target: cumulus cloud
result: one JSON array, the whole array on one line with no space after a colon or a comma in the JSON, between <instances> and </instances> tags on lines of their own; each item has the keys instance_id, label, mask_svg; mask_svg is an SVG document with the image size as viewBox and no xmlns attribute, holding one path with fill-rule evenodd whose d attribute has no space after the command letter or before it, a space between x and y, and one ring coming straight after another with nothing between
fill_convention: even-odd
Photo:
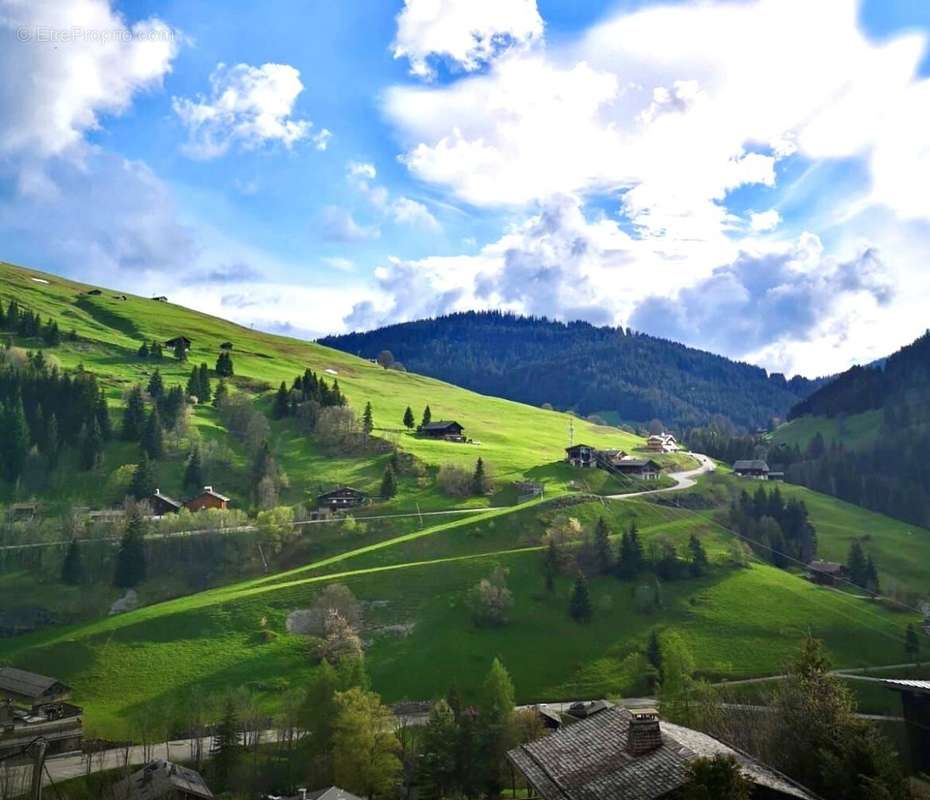
<instances>
[{"instance_id":1,"label":"cumulus cloud","mask_svg":"<svg viewBox=\"0 0 930 800\"><path fill-rule=\"evenodd\" d=\"M371 162L349 161L346 166L346 176L350 184L364 195L374 209L397 224L418 226L422 229L435 232L441 229L441 225L425 204L411 198L400 196L393 198L386 187L372 183L377 176L377 168Z\"/></svg>"},{"instance_id":2,"label":"cumulus cloud","mask_svg":"<svg viewBox=\"0 0 930 800\"><path fill-rule=\"evenodd\" d=\"M487 64L504 51L526 48L543 37L543 23L536 6L536 0L405 0L404 8L397 17L397 31L393 46L394 58L408 58L412 75L429 79L435 75L435 61L444 59L461 70L472 72Z\"/></svg>"},{"instance_id":3,"label":"cumulus cloud","mask_svg":"<svg viewBox=\"0 0 930 800\"><path fill-rule=\"evenodd\" d=\"M194 274L190 280L203 283L220 284L237 283L262 279L263 273L245 262L235 262L233 263L223 264L199 274Z\"/></svg>"},{"instance_id":4,"label":"cumulus cloud","mask_svg":"<svg viewBox=\"0 0 930 800\"><path fill-rule=\"evenodd\" d=\"M124 113L138 93L160 86L179 49L180 35L156 16L129 25L107 0L0 0L0 69L6 77L0 84L0 156L48 158L82 149L85 132L98 128L102 116Z\"/></svg>"},{"instance_id":5,"label":"cumulus cloud","mask_svg":"<svg viewBox=\"0 0 930 800\"><path fill-rule=\"evenodd\" d=\"M781 221L780 213L775 209L771 209L763 212L750 213L750 225L752 231L759 232L763 232L775 229Z\"/></svg>"},{"instance_id":6,"label":"cumulus cloud","mask_svg":"<svg viewBox=\"0 0 930 800\"><path fill-rule=\"evenodd\" d=\"M437 220L424 204L410 198L402 196L391 202L390 212L393 220L398 224L417 225L433 231L438 230L440 226Z\"/></svg>"},{"instance_id":7,"label":"cumulus cloud","mask_svg":"<svg viewBox=\"0 0 930 800\"><path fill-rule=\"evenodd\" d=\"M337 206L328 206L323 209L320 219L320 229L325 239L329 241L347 243L375 239L380 236L380 230L375 226L368 226L358 223L349 211Z\"/></svg>"},{"instance_id":8,"label":"cumulus cloud","mask_svg":"<svg viewBox=\"0 0 930 800\"><path fill-rule=\"evenodd\" d=\"M171 106L188 131L188 140L184 147L185 153L194 158L209 159L225 155L234 145L249 151L271 142L279 142L288 148L311 135L311 121L294 117L294 106L304 87L298 70L291 65L268 63L258 67L242 63L230 66L220 63L210 76L211 90L209 96L199 96L195 99L174 97ZM326 149L330 133L325 129L317 134L316 145L318 149Z\"/></svg>"}]
</instances>

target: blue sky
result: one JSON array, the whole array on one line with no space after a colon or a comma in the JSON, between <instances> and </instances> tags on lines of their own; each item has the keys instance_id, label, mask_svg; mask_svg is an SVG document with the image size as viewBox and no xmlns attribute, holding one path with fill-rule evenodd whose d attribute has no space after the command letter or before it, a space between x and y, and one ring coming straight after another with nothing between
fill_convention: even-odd
<instances>
[{"instance_id":1,"label":"blue sky","mask_svg":"<svg viewBox=\"0 0 930 800\"><path fill-rule=\"evenodd\" d=\"M0 67L23 78L0 90L0 258L128 290L168 294L172 300L260 327L307 337L470 308L489 307L635 327L787 372L827 373L883 355L922 333L930 278L923 267L930 237L930 204L923 189L930 174L929 6L902 0L694 2L558 2L551 0L397 0L393 2L118 2L114 0L0 0Z\"/></svg>"}]
</instances>

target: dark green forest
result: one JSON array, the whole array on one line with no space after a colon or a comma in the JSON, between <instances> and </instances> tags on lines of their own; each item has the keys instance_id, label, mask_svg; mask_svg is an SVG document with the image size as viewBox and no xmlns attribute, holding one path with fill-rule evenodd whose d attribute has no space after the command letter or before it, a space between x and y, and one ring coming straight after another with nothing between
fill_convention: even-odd
<instances>
[{"instance_id":1,"label":"dark green forest","mask_svg":"<svg viewBox=\"0 0 930 800\"><path fill-rule=\"evenodd\" d=\"M328 337L321 344L373 359L386 350L407 369L485 393L536 405L550 404L559 410L573 410L582 415L611 413L621 422L643 424L655 419L678 431L705 424L720 415L744 430L765 428L823 383L799 377L790 380L759 368L624 328L599 327L583 322L560 322L493 311L463 313L386 327L375 331Z\"/></svg>"}]
</instances>

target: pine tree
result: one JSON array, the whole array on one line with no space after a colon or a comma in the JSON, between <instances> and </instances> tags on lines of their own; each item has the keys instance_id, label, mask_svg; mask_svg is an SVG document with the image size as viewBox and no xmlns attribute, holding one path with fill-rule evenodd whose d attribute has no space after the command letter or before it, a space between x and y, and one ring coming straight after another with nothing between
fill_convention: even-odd
<instances>
[{"instance_id":1,"label":"pine tree","mask_svg":"<svg viewBox=\"0 0 930 800\"><path fill-rule=\"evenodd\" d=\"M143 342L138 349L137 354L140 358L144 359L148 359L150 354L148 343L144 341Z\"/></svg>"},{"instance_id":2,"label":"pine tree","mask_svg":"<svg viewBox=\"0 0 930 800\"><path fill-rule=\"evenodd\" d=\"M199 392L198 397L201 403L210 403L212 392L209 375L209 371L206 363L201 363L199 370Z\"/></svg>"},{"instance_id":3,"label":"pine tree","mask_svg":"<svg viewBox=\"0 0 930 800\"><path fill-rule=\"evenodd\" d=\"M431 411L429 405L426 405L423 412L421 423L421 427L427 426L431 421L432 416Z\"/></svg>"},{"instance_id":4,"label":"pine tree","mask_svg":"<svg viewBox=\"0 0 930 800\"><path fill-rule=\"evenodd\" d=\"M472 493L477 496L483 496L488 493L488 488L486 475L483 461L480 456L476 462L475 469L472 478Z\"/></svg>"},{"instance_id":5,"label":"pine tree","mask_svg":"<svg viewBox=\"0 0 930 800\"><path fill-rule=\"evenodd\" d=\"M506 760L506 754L510 744L510 732L514 709L514 687L508 672L499 659L495 658L482 686L479 701L479 716L481 735L482 764L481 769L486 797L498 797L500 792L502 769Z\"/></svg>"},{"instance_id":6,"label":"pine tree","mask_svg":"<svg viewBox=\"0 0 930 800\"><path fill-rule=\"evenodd\" d=\"M90 425L85 425L82 430L81 438L80 457L80 468L86 471L95 469L100 463L102 456L103 445L98 423L96 419L92 419Z\"/></svg>"},{"instance_id":7,"label":"pine tree","mask_svg":"<svg viewBox=\"0 0 930 800\"><path fill-rule=\"evenodd\" d=\"M239 720L232 699L227 699L223 715L214 732L211 751L217 788L224 790L232 786L232 781L241 753L241 732Z\"/></svg>"},{"instance_id":8,"label":"pine tree","mask_svg":"<svg viewBox=\"0 0 930 800\"><path fill-rule=\"evenodd\" d=\"M140 441L145 428L145 405L140 385L136 385L130 390L123 416L121 431L121 438L127 441Z\"/></svg>"},{"instance_id":9,"label":"pine tree","mask_svg":"<svg viewBox=\"0 0 930 800\"><path fill-rule=\"evenodd\" d=\"M49 419L46 428L45 454L48 462L49 469L54 470L58 464L60 452L60 446L57 416L53 413Z\"/></svg>"},{"instance_id":10,"label":"pine tree","mask_svg":"<svg viewBox=\"0 0 930 800\"><path fill-rule=\"evenodd\" d=\"M635 521L632 521L629 530L622 534L616 568L618 577L625 578L635 577L642 571L644 558L642 548Z\"/></svg>"},{"instance_id":11,"label":"pine tree","mask_svg":"<svg viewBox=\"0 0 930 800\"><path fill-rule=\"evenodd\" d=\"M200 399L200 374L199 370L196 366L192 368L185 388L186 394L189 397Z\"/></svg>"},{"instance_id":12,"label":"pine tree","mask_svg":"<svg viewBox=\"0 0 930 800\"><path fill-rule=\"evenodd\" d=\"M594 554L597 567L600 574L609 574L611 567L611 552L609 538L609 531L606 522L603 517L600 517L595 527L594 536Z\"/></svg>"},{"instance_id":13,"label":"pine tree","mask_svg":"<svg viewBox=\"0 0 930 800\"><path fill-rule=\"evenodd\" d=\"M380 492L381 499L389 499L395 496L397 491L396 481L393 469L388 465L384 472Z\"/></svg>"},{"instance_id":14,"label":"pine tree","mask_svg":"<svg viewBox=\"0 0 930 800\"><path fill-rule=\"evenodd\" d=\"M213 406L220 406L223 400L228 397L228 389L225 380L221 378L216 388L213 400Z\"/></svg>"},{"instance_id":15,"label":"pine tree","mask_svg":"<svg viewBox=\"0 0 930 800\"><path fill-rule=\"evenodd\" d=\"M658 633L656 629L652 629L647 643L645 655L650 664L654 667L657 673L661 672L662 664L662 653L661 644Z\"/></svg>"},{"instance_id":16,"label":"pine tree","mask_svg":"<svg viewBox=\"0 0 930 800\"><path fill-rule=\"evenodd\" d=\"M163 352L163 348L161 343L155 340L153 340L150 350L150 355L152 359L158 360L162 360L164 356Z\"/></svg>"},{"instance_id":17,"label":"pine tree","mask_svg":"<svg viewBox=\"0 0 930 800\"><path fill-rule=\"evenodd\" d=\"M697 577L704 575L707 571L708 561L706 552L700 540L695 534L691 534L689 541L689 549L691 557L689 565L689 570L692 576Z\"/></svg>"},{"instance_id":18,"label":"pine tree","mask_svg":"<svg viewBox=\"0 0 930 800\"><path fill-rule=\"evenodd\" d=\"M164 394L164 384L159 369L156 368L152 374L148 383L147 388L148 393L152 398L156 400Z\"/></svg>"},{"instance_id":19,"label":"pine tree","mask_svg":"<svg viewBox=\"0 0 930 800\"><path fill-rule=\"evenodd\" d=\"M865 554L861 544L859 540L853 540L850 546L847 561L847 567L850 581L857 586L865 589L868 578L868 566Z\"/></svg>"},{"instance_id":20,"label":"pine tree","mask_svg":"<svg viewBox=\"0 0 930 800\"><path fill-rule=\"evenodd\" d=\"M106 442L112 439L112 425L105 393L102 388L98 394L94 412L96 421L99 428L102 441Z\"/></svg>"},{"instance_id":21,"label":"pine tree","mask_svg":"<svg viewBox=\"0 0 930 800\"><path fill-rule=\"evenodd\" d=\"M195 444L191 451L186 465L183 483L185 489L192 491L199 491L205 484L205 482L199 446Z\"/></svg>"},{"instance_id":22,"label":"pine tree","mask_svg":"<svg viewBox=\"0 0 930 800\"><path fill-rule=\"evenodd\" d=\"M419 769L419 779L425 800L440 800L453 795L457 772L457 742L459 733L454 712L446 699L440 699L432 707L427 724L423 727L422 748Z\"/></svg>"},{"instance_id":23,"label":"pine tree","mask_svg":"<svg viewBox=\"0 0 930 800\"><path fill-rule=\"evenodd\" d=\"M146 579L147 568L144 541L145 526L139 508L134 505L127 512L126 529L117 554L114 581L114 585L119 588L127 589L136 587Z\"/></svg>"},{"instance_id":24,"label":"pine tree","mask_svg":"<svg viewBox=\"0 0 930 800\"><path fill-rule=\"evenodd\" d=\"M164 438L164 434L160 418L157 407L154 407L149 415L143 435L141 444L144 451L150 459L156 460L162 458L165 452Z\"/></svg>"},{"instance_id":25,"label":"pine tree","mask_svg":"<svg viewBox=\"0 0 930 800\"><path fill-rule=\"evenodd\" d=\"M287 416L289 412L289 393L285 382L282 380L275 396L272 413L274 419L281 419Z\"/></svg>"},{"instance_id":26,"label":"pine tree","mask_svg":"<svg viewBox=\"0 0 930 800\"><path fill-rule=\"evenodd\" d=\"M81 555L80 548L76 539L72 539L70 543L63 562L61 572L61 581L66 584L71 585L78 585L84 580L84 570Z\"/></svg>"},{"instance_id":27,"label":"pine tree","mask_svg":"<svg viewBox=\"0 0 930 800\"><path fill-rule=\"evenodd\" d=\"M25 464L30 445L30 435L21 397L17 395L12 401L5 403L0 414L0 455L3 475L9 482L15 482L19 477Z\"/></svg>"},{"instance_id":28,"label":"pine tree","mask_svg":"<svg viewBox=\"0 0 930 800\"><path fill-rule=\"evenodd\" d=\"M408 429L413 429L415 425L415 419L412 410L410 406L408 406L405 411L403 421L404 426Z\"/></svg>"},{"instance_id":29,"label":"pine tree","mask_svg":"<svg viewBox=\"0 0 930 800\"><path fill-rule=\"evenodd\" d=\"M583 573L579 573L574 586L570 602L570 615L578 622L589 622L593 615L593 611L588 584Z\"/></svg>"},{"instance_id":30,"label":"pine tree","mask_svg":"<svg viewBox=\"0 0 930 800\"><path fill-rule=\"evenodd\" d=\"M877 594L881 591L877 569L871 555L868 555L865 570L865 579L864 586L871 594Z\"/></svg>"},{"instance_id":31,"label":"pine tree","mask_svg":"<svg viewBox=\"0 0 930 800\"><path fill-rule=\"evenodd\" d=\"M369 400L366 404L363 414L362 424L363 432L367 435L371 434L373 430L373 414L371 402Z\"/></svg>"},{"instance_id":32,"label":"pine tree","mask_svg":"<svg viewBox=\"0 0 930 800\"><path fill-rule=\"evenodd\" d=\"M179 338L174 347L174 356L178 361L185 362L187 359L187 348L183 339Z\"/></svg>"},{"instance_id":33,"label":"pine tree","mask_svg":"<svg viewBox=\"0 0 930 800\"><path fill-rule=\"evenodd\" d=\"M908 658L916 662L919 660L920 650L920 641L916 630L913 624L908 624L906 629L905 638L905 652Z\"/></svg>"},{"instance_id":34,"label":"pine tree","mask_svg":"<svg viewBox=\"0 0 930 800\"><path fill-rule=\"evenodd\" d=\"M231 377L234 373L233 363L230 353L224 349L218 356L215 367L215 372L222 377Z\"/></svg>"},{"instance_id":35,"label":"pine tree","mask_svg":"<svg viewBox=\"0 0 930 800\"><path fill-rule=\"evenodd\" d=\"M157 477L154 467L147 454L143 452L140 462L134 470L129 489L130 495L137 500L143 500L151 496L157 490Z\"/></svg>"}]
</instances>

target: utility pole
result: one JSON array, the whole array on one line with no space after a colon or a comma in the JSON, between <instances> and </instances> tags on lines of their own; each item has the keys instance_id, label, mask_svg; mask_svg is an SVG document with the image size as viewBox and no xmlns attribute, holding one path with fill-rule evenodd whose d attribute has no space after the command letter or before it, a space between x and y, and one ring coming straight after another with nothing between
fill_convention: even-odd
<instances>
[{"instance_id":1,"label":"utility pole","mask_svg":"<svg viewBox=\"0 0 930 800\"><path fill-rule=\"evenodd\" d=\"M32 743L31 748L33 751L33 764L32 783L30 795L31 800L42 800L42 794L43 784L42 780L44 768L46 751L48 744L47 740L43 738L39 738Z\"/></svg>"}]
</instances>

